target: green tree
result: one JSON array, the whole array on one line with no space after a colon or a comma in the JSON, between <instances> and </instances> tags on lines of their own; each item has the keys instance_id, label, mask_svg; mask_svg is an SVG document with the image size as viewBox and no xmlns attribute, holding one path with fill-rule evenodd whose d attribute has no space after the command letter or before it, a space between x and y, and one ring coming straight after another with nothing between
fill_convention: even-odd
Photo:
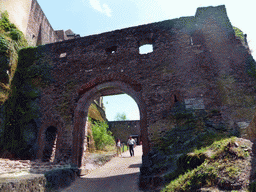
<instances>
[{"instance_id":1,"label":"green tree","mask_svg":"<svg viewBox=\"0 0 256 192\"><path fill-rule=\"evenodd\" d=\"M102 150L107 145L114 145L115 143L114 137L112 135L111 131L108 131L108 126L107 122L103 121L104 122L95 121L92 125L92 130L93 138L95 142L96 149L98 150Z\"/></svg>"},{"instance_id":2,"label":"green tree","mask_svg":"<svg viewBox=\"0 0 256 192\"><path fill-rule=\"evenodd\" d=\"M118 121L122 121L127 120L127 116L126 116L125 112L121 113L118 112L115 117L115 120Z\"/></svg>"}]
</instances>

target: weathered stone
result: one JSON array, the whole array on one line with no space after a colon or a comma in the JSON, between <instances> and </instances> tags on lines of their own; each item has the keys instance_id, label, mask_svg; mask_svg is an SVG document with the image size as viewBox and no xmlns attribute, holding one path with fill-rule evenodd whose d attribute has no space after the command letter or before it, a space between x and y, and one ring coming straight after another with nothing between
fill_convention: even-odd
<instances>
[{"instance_id":1,"label":"weathered stone","mask_svg":"<svg viewBox=\"0 0 256 192\"><path fill-rule=\"evenodd\" d=\"M246 73L248 66L247 59L250 55L249 49L240 42L236 40L235 33L227 16L225 6L198 8L195 16L170 20L138 26L70 40L45 45L42 50L44 56L43 60L47 60L53 67L50 73L54 80L51 85L43 87L40 99L41 121L39 133L37 158L60 162L72 162L80 168L83 155L87 149L86 142L87 129L86 124L89 107L93 100L102 96L126 93L136 101L140 110L140 132L143 145L143 154L145 158L154 144L151 138L153 130L149 127L172 114L174 106L181 104L181 111L175 111L174 116L189 117L190 113L183 113L183 109L205 110L210 113L208 123L215 129L225 131L235 126L236 122L250 122L253 115L251 111L255 103L249 99L246 105L241 105L239 101L244 101L249 98L253 98L255 90L253 84L255 80ZM40 26L36 20L29 20L29 25L32 26L28 34L33 35L35 30L37 43L41 45L40 41L51 42L57 35L44 37L43 30L38 30L42 27L46 28L49 24L45 18L44 26ZM56 140L50 142L52 147L47 148L47 129L53 126L56 130ZM140 54L139 47L145 44L152 44L153 51L147 54ZM151 159L143 160L143 174L151 171L148 167L152 165ZM35 0L32 0L31 15L39 8ZM177 135L190 131L191 126L184 126ZM161 132L167 130L160 127L157 133L161 136ZM46 158L43 154L47 149L49 153ZM194 144L195 140L191 139L187 142ZM251 136L253 133L254 127L251 127ZM210 111L218 111L217 115ZM42 18L43 14L35 18ZM235 94L237 98L233 99Z\"/></svg>"},{"instance_id":2,"label":"weathered stone","mask_svg":"<svg viewBox=\"0 0 256 192\"><path fill-rule=\"evenodd\" d=\"M9 191L20 192L33 191L37 191L42 192L46 190L45 186L46 184L46 178L41 174L32 174L28 175L18 176L11 178L0 179L0 191L4 191L2 192Z\"/></svg>"}]
</instances>

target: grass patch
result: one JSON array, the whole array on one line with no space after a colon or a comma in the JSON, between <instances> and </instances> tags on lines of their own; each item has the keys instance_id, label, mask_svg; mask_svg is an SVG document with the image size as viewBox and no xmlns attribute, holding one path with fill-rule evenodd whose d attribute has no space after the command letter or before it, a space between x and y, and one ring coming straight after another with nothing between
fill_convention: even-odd
<instances>
[{"instance_id":1,"label":"grass patch","mask_svg":"<svg viewBox=\"0 0 256 192\"><path fill-rule=\"evenodd\" d=\"M215 141L212 145L196 150L192 153L194 157L205 154L205 158L202 164L192 169L188 168L184 169L185 165L183 164L178 164L178 168L180 171L183 167L183 173L181 173L168 184L166 186L161 192L181 191L179 192L188 191L193 191L201 187L208 187L216 185L220 188L223 189L233 190L232 186L237 183L237 181L244 168L244 163L248 157L247 149L251 146L243 145L239 141L236 137L233 137ZM190 159L184 160L183 163L189 162L193 159L191 157ZM254 189L254 184L251 184L250 187ZM178 162L182 159L181 157Z\"/></svg>"}]
</instances>

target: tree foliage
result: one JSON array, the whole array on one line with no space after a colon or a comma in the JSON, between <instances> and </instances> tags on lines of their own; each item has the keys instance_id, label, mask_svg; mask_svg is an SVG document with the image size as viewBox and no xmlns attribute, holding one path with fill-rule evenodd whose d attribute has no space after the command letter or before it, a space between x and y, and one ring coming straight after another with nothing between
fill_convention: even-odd
<instances>
[{"instance_id":1,"label":"tree foliage","mask_svg":"<svg viewBox=\"0 0 256 192\"><path fill-rule=\"evenodd\" d=\"M125 112L121 113L118 112L115 117L115 120L118 121L122 121L127 120L127 116L126 116Z\"/></svg>"},{"instance_id":2,"label":"tree foliage","mask_svg":"<svg viewBox=\"0 0 256 192\"><path fill-rule=\"evenodd\" d=\"M92 126L92 130L93 138L95 142L96 149L98 150L102 150L107 145L113 145L115 142L114 137L113 137L111 132L108 130L108 126L107 122L103 121L104 122L95 121Z\"/></svg>"}]
</instances>

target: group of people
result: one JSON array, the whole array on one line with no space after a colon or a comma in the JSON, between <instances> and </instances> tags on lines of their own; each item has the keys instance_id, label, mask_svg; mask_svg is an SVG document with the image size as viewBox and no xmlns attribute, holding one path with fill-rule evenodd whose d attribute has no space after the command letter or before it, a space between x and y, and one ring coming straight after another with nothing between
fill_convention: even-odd
<instances>
[{"instance_id":1,"label":"group of people","mask_svg":"<svg viewBox=\"0 0 256 192\"><path fill-rule=\"evenodd\" d=\"M136 146L136 142L130 135L129 139L128 137L127 146L129 146L129 149L131 157L134 156L134 147ZM120 139L117 139L116 145L117 149L117 156L121 155L121 149L122 145Z\"/></svg>"}]
</instances>

